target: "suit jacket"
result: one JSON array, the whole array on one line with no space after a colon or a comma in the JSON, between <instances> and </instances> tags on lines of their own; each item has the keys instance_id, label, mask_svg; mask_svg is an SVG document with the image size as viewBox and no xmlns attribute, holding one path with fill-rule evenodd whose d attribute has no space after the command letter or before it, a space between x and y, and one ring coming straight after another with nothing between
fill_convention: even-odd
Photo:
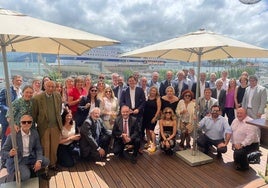
<instances>
[{"instance_id":1,"label":"suit jacket","mask_svg":"<svg viewBox=\"0 0 268 188\"><path fill-rule=\"evenodd\" d=\"M160 85L159 89L159 93L161 97L167 94L166 93L165 91L168 86L173 86L174 87L173 83L172 82L171 80L169 85L167 80L165 80L161 82Z\"/></svg>"},{"instance_id":2,"label":"suit jacket","mask_svg":"<svg viewBox=\"0 0 268 188\"><path fill-rule=\"evenodd\" d=\"M119 86L118 86L114 88L113 87L114 96L117 97L120 101L121 95L120 97L119 99L118 96ZM127 87L128 86L124 85L122 87L121 93L122 95L122 91L126 89Z\"/></svg>"},{"instance_id":3,"label":"suit jacket","mask_svg":"<svg viewBox=\"0 0 268 188\"><path fill-rule=\"evenodd\" d=\"M35 160L35 161L44 159L43 158L43 153L42 148L40 142L39 134L38 134L37 130L33 129L29 130L31 131L29 142L29 154L30 152L29 158ZM20 130L17 134L16 132L17 151L18 159L19 164L22 161L23 157L23 148L22 135ZM2 151L3 155L2 157L7 160L10 159L9 153L12 148L13 148L12 145L11 135L9 135L6 141L3 146ZM13 168L15 167L10 167Z\"/></svg>"},{"instance_id":4,"label":"suit jacket","mask_svg":"<svg viewBox=\"0 0 268 188\"><path fill-rule=\"evenodd\" d=\"M222 89L220 91L219 98L217 99L217 89L215 88L212 89L212 93L211 97L212 97L218 100L218 103L221 109L221 111L223 111L225 107L226 94L226 90Z\"/></svg>"},{"instance_id":5,"label":"suit jacket","mask_svg":"<svg viewBox=\"0 0 268 188\"><path fill-rule=\"evenodd\" d=\"M142 117L145 104L146 101L144 92L142 88L138 87L135 88L135 106L133 109L131 105L130 88L128 87L127 89L123 90L121 95L120 102L120 107L124 106L124 105L128 106L128 107L133 110L138 108L139 112L137 116Z\"/></svg>"},{"instance_id":6,"label":"suit jacket","mask_svg":"<svg viewBox=\"0 0 268 188\"><path fill-rule=\"evenodd\" d=\"M192 91L194 95L194 100L196 97L196 87L197 83L195 83L197 82L193 83L191 90ZM205 88L209 88L209 85L206 81L205 84ZM199 86L199 90L198 93L199 91L198 96L200 97L201 96L200 93L200 84Z\"/></svg>"},{"instance_id":7,"label":"suit jacket","mask_svg":"<svg viewBox=\"0 0 268 188\"><path fill-rule=\"evenodd\" d=\"M255 116L257 113L262 114L264 113L264 110L266 106L267 98L267 94L266 90L263 86L257 85L254 93L252 99L251 103L252 107L252 110ZM250 87L247 87L244 95L242 103L242 107L246 109L248 108L249 98ZM255 119L257 117L251 117Z\"/></svg>"},{"instance_id":8,"label":"suit jacket","mask_svg":"<svg viewBox=\"0 0 268 188\"><path fill-rule=\"evenodd\" d=\"M182 88L179 94L179 90L178 86L179 88L178 83L179 85L178 81L177 79L177 81L173 81L173 84L172 85L174 86L175 94L176 96L180 96L180 98L182 98L181 94L186 90L188 89L188 85L183 81L185 80L182 80L183 86L182 84Z\"/></svg>"},{"instance_id":9,"label":"suit jacket","mask_svg":"<svg viewBox=\"0 0 268 188\"><path fill-rule=\"evenodd\" d=\"M81 99L81 100L78 106L77 113L76 113L74 118L75 120L76 125L79 127L81 126L88 116L90 108L87 108L86 110L85 106L86 104L91 102L91 98L87 96L83 96ZM95 107L100 107L100 102L101 102L100 100L96 98L95 105Z\"/></svg>"},{"instance_id":10,"label":"suit jacket","mask_svg":"<svg viewBox=\"0 0 268 188\"><path fill-rule=\"evenodd\" d=\"M217 99L211 97L208 103L208 111L206 111L206 101L204 97L201 98L200 97L198 102L199 108L199 117L200 119L207 115L208 112L210 112L211 106L216 105L218 105L218 103Z\"/></svg>"},{"instance_id":11,"label":"suit jacket","mask_svg":"<svg viewBox=\"0 0 268 188\"><path fill-rule=\"evenodd\" d=\"M96 120L96 122L90 117L88 117L81 127L80 131L81 137L79 141L80 143L81 156L84 157L90 156L89 155L89 153L93 151L97 151L97 147L98 148L100 143L97 143L97 127L98 125L100 129L99 140L104 136L107 135L111 135L111 132L107 129L105 127L102 120L100 118Z\"/></svg>"},{"instance_id":12,"label":"suit jacket","mask_svg":"<svg viewBox=\"0 0 268 188\"><path fill-rule=\"evenodd\" d=\"M139 133L140 131L140 127L135 117L131 116L129 116L128 123L129 137L130 135L131 140L135 139L140 137ZM121 139L120 135L121 136L123 132L123 118L121 115L116 118L113 129L112 134L114 136L115 140L115 142L119 139Z\"/></svg>"},{"instance_id":13,"label":"suit jacket","mask_svg":"<svg viewBox=\"0 0 268 188\"><path fill-rule=\"evenodd\" d=\"M61 116L62 104L62 100L60 94L56 92L55 91L52 95L54 102L54 106L47 106L46 97L47 97L45 92L35 96L33 99L33 119L37 124L37 129L41 138L42 138L43 135L46 129L48 128L49 124L49 118L47 112L49 109L54 108L55 108L55 113L56 119L58 126L58 127L61 132L62 126L62 120Z\"/></svg>"}]
</instances>

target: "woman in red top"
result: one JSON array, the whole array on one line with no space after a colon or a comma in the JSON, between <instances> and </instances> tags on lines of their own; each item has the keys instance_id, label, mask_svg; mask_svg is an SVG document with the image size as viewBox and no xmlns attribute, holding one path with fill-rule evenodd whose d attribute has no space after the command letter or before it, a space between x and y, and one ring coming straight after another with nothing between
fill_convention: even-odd
<instances>
[{"instance_id":1,"label":"woman in red top","mask_svg":"<svg viewBox=\"0 0 268 188\"><path fill-rule=\"evenodd\" d=\"M82 76L79 76L75 78L74 83L74 88L72 88L68 94L68 104L72 113L73 117L75 117L75 114L77 110L78 106L79 103L82 97L86 95L86 91L83 89L84 79Z\"/></svg>"}]
</instances>

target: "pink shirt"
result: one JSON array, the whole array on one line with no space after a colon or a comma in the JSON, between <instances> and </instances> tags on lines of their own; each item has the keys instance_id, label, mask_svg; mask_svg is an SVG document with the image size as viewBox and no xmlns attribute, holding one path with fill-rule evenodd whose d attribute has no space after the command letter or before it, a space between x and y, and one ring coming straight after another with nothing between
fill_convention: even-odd
<instances>
[{"instance_id":1,"label":"pink shirt","mask_svg":"<svg viewBox=\"0 0 268 188\"><path fill-rule=\"evenodd\" d=\"M230 91L229 89L228 93L226 93L225 109L226 108L234 108L234 103L235 105L234 101L234 97L235 89L234 89Z\"/></svg>"}]
</instances>

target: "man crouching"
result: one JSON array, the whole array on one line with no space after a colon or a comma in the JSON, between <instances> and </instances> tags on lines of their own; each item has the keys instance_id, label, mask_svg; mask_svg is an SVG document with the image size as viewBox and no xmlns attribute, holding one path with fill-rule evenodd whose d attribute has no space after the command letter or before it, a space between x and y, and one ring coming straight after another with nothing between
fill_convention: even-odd
<instances>
[{"instance_id":1,"label":"man crouching","mask_svg":"<svg viewBox=\"0 0 268 188\"><path fill-rule=\"evenodd\" d=\"M130 159L134 165L137 161L137 156L140 146L140 128L138 122L135 117L130 116L130 110L128 106L122 106L121 109L121 114L120 116L116 118L113 129L112 134L114 137L114 145L113 150L115 155L119 155L124 156ZM127 151L128 149L133 147L133 153L131 156Z\"/></svg>"}]
</instances>

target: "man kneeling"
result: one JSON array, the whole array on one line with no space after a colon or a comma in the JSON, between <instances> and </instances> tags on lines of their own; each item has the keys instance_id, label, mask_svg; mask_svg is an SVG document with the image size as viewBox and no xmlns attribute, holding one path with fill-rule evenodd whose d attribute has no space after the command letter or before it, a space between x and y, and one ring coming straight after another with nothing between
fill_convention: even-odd
<instances>
[{"instance_id":1,"label":"man kneeling","mask_svg":"<svg viewBox=\"0 0 268 188\"><path fill-rule=\"evenodd\" d=\"M128 106L122 106L121 109L121 114L120 116L116 118L113 129L112 134L114 137L114 147L113 147L115 156L116 155L122 155L130 158L131 162L135 164L137 162L136 158L140 147L140 128L138 122L137 122L135 117L130 116L130 110ZM125 151L127 146L133 147L133 153L131 156Z\"/></svg>"},{"instance_id":2,"label":"man kneeling","mask_svg":"<svg viewBox=\"0 0 268 188\"><path fill-rule=\"evenodd\" d=\"M12 147L11 135L10 134L4 144L2 151L3 151L3 156L6 160L6 164L7 170L9 174L14 174L15 170L14 161L14 156L17 155L18 157L19 166L21 181L27 181L31 176L31 168L36 173L42 169L40 168L47 168L49 164L49 160L45 157L43 155L42 147L41 147L39 135L36 129L34 128L31 129L33 118L29 115L23 115L20 120L20 124L21 128L16 135L16 139L18 150ZM43 177L48 179L47 170L46 173Z\"/></svg>"}]
</instances>

